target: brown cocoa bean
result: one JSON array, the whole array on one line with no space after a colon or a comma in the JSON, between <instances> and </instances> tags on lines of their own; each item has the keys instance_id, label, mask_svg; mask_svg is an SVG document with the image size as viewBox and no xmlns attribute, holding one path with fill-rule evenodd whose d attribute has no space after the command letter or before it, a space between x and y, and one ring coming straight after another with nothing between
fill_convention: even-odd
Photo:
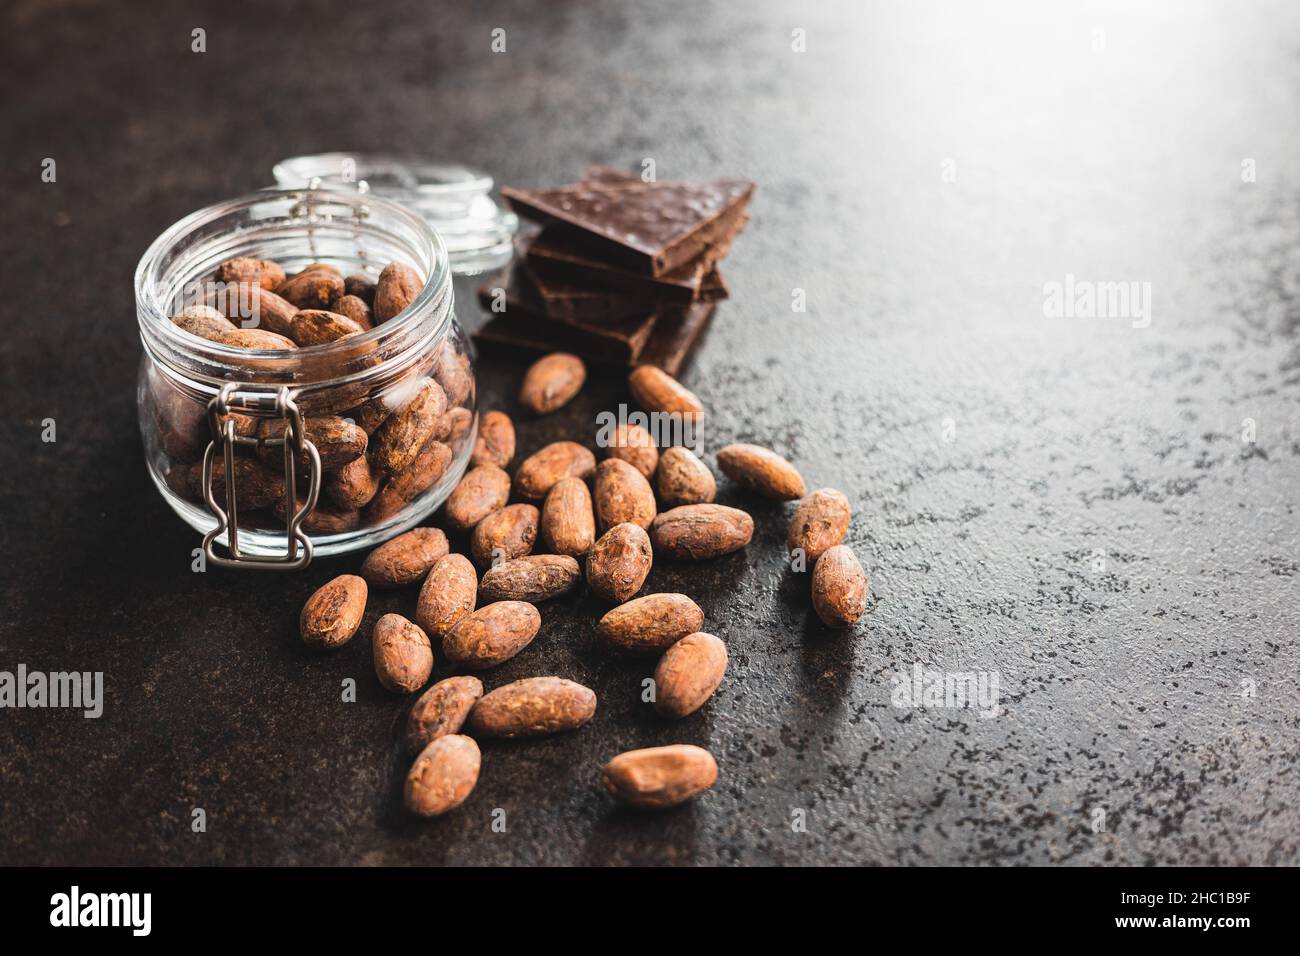
<instances>
[{"instance_id":1,"label":"brown cocoa bean","mask_svg":"<svg viewBox=\"0 0 1300 956\"><path fill-rule=\"evenodd\" d=\"M540 528L544 546L554 553L579 558L586 554L595 540L595 521L591 496L586 484L581 478L567 477L556 482L546 496L541 513Z\"/></svg>"},{"instance_id":2,"label":"brown cocoa bean","mask_svg":"<svg viewBox=\"0 0 1300 956\"><path fill-rule=\"evenodd\" d=\"M416 621L433 638L441 640L466 616L474 610L477 598L477 573L469 560L462 555L451 553L438 560L430 571L421 588L417 604Z\"/></svg>"},{"instance_id":3,"label":"brown cocoa bean","mask_svg":"<svg viewBox=\"0 0 1300 956\"><path fill-rule=\"evenodd\" d=\"M808 563L815 563L826 550L842 543L847 533L852 512L847 497L836 489L817 489L799 502L791 519L787 542L789 552L802 551Z\"/></svg>"},{"instance_id":4,"label":"brown cocoa bean","mask_svg":"<svg viewBox=\"0 0 1300 956\"><path fill-rule=\"evenodd\" d=\"M514 457L516 442L515 430L512 422L507 415L499 411L489 411L482 417L470 461L472 465L491 465L504 469Z\"/></svg>"},{"instance_id":5,"label":"brown cocoa bean","mask_svg":"<svg viewBox=\"0 0 1300 956\"><path fill-rule=\"evenodd\" d=\"M627 461L611 458L601 462L596 472L593 499L598 526L602 533L617 524L630 522L648 530L656 515L656 508L654 492L645 476Z\"/></svg>"},{"instance_id":6,"label":"brown cocoa bean","mask_svg":"<svg viewBox=\"0 0 1300 956\"><path fill-rule=\"evenodd\" d=\"M218 310L210 306L194 304L189 306L172 316L171 321L183 330L201 338L220 342L227 335L235 331L236 327Z\"/></svg>"},{"instance_id":7,"label":"brown cocoa bean","mask_svg":"<svg viewBox=\"0 0 1300 956\"><path fill-rule=\"evenodd\" d=\"M373 306L375 289L375 284L369 277L363 274L354 274L344 277L344 288L345 296L354 296L362 300L368 307Z\"/></svg>"},{"instance_id":8,"label":"brown cocoa bean","mask_svg":"<svg viewBox=\"0 0 1300 956\"><path fill-rule=\"evenodd\" d=\"M334 311L359 326L362 331L370 331L374 326L370 305L360 298L352 295L343 295L334 306Z\"/></svg>"},{"instance_id":9,"label":"brown cocoa bean","mask_svg":"<svg viewBox=\"0 0 1300 956\"><path fill-rule=\"evenodd\" d=\"M404 790L404 803L408 810L426 818L443 814L458 806L466 800L476 784L480 770L481 756L478 746L471 738L456 734L449 734L437 738L428 744L416 759L407 777Z\"/></svg>"},{"instance_id":10,"label":"brown cocoa bean","mask_svg":"<svg viewBox=\"0 0 1300 956\"><path fill-rule=\"evenodd\" d=\"M717 776L716 762L708 751L696 746L678 744L623 752L613 759L603 768L602 781L609 794L622 802L638 808L657 809L679 805L713 786Z\"/></svg>"},{"instance_id":11,"label":"brown cocoa bean","mask_svg":"<svg viewBox=\"0 0 1300 956\"><path fill-rule=\"evenodd\" d=\"M364 431L351 422L338 416L303 416L303 438L315 445L319 455L322 472L334 472L365 454L368 439ZM286 432L286 422L282 419L263 419L259 421L258 438L262 443L281 440ZM269 467L280 467L283 461L284 445L260 444L257 450L258 458ZM297 456L298 466L305 471L310 461L305 452Z\"/></svg>"},{"instance_id":12,"label":"brown cocoa bean","mask_svg":"<svg viewBox=\"0 0 1300 956\"><path fill-rule=\"evenodd\" d=\"M300 527L310 534L327 535L344 533L356 529L360 523L360 511L347 509L339 510L318 503L302 520ZM271 505L272 511L282 523L287 520L284 499L279 499ZM296 495L295 507L300 510L305 502L305 498Z\"/></svg>"},{"instance_id":13,"label":"brown cocoa bean","mask_svg":"<svg viewBox=\"0 0 1300 956\"><path fill-rule=\"evenodd\" d=\"M466 353L459 351L452 340L447 340L441 347L434 365L434 377L444 389L450 405L457 406L468 406L474 387L474 380L470 365L470 359Z\"/></svg>"},{"instance_id":14,"label":"brown cocoa bean","mask_svg":"<svg viewBox=\"0 0 1300 956\"><path fill-rule=\"evenodd\" d=\"M518 400L523 407L539 415L548 414L557 410L578 394L586 380L586 366L579 357L570 353L555 352L538 359L525 373Z\"/></svg>"},{"instance_id":15,"label":"brown cocoa bean","mask_svg":"<svg viewBox=\"0 0 1300 956\"><path fill-rule=\"evenodd\" d=\"M341 646L351 639L360 625L366 606L368 590L365 580L355 575L341 575L328 582L312 594L304 606L300 616L300 634L306 645L321 649L329 649Z\"/></svg>"},{"instance_id":16,"label":"brown cocoa bean","mask_svg":"<svg viewBox=\"0 0 1300 956\"><path fill-rule=\"evenodd\" d=\"M236 507L241 511L265 508L285 498L284 473L266 467L256 461L236 455L234 465ZM222 509L226 509L225 465L222 457L214 456L212 463L212 486L213 496ZM192 488L196 499L203 501L202 491L203 463L198 461L192 468L191 474Z\"/></svg>"},{"instance_id":17,"label":"brown cocoa bean","mask_svg":"<svg viewBox=\"0 0 1300 956\"><path fill-rule=\"evenodd\" d=\"M304 309L296 312L290 323L289 336L300 346L304 347L329 343L347 336L361 333L364 329L357 323L344 315L320 309Z\"/></svg>"},{"instance_id":18,"label":"brown cocoa bean","mask_svg":"<svg viewBox=\"0 0 1300 956\"><path fill-rule=\"evenodd\" d=\"M471 539L471 554L480 567L486 567L502 560L510 560L531 554L538 532L539 512L535 506L528 504L514 504L490 513L480 520L474 527Z\"/></svg>"},{"instance_id":19,"label":"brown cocoa bean","mask_svg":"<svg viewBox=\"0 0 1300 956\"><path fill-rule=\"evenodd\" d=\"M224 284L249 285L255 286L268 290L274 290L285 280L285 272L275 261L244 257L239 257L226 260L219 265L214 275L216 281Z\"/></svg>"},{"instance_id":20,"label":"brown cocoa bean","mask_svg":"<svg viewBox=\"0 0 1300 956\"><path fill-rule=\"evenodd\" d=\"M355 510L363 508L374 498L380 484L370 467L369 459L363 455L342 467L332 474L325 477L322 483L322 491L327 500L339 508L345 510Z\"/></svg>"},{"instance_id":21,"label":"brown cocoa bean","mask_svg":"<svg viewBox=\"0 0 1300 956\"><path fill-rule=\"evenodd\" d=\"M642 586L652 567L652 549L650 539L645 530L635 524L626 523L615 526L605 533L588 552L586 562L586 574L588 585L595 594L604 600L622 603L632 598Z\"/></svg>"},{"instance_id":22,"label":"brown cocoa bean","mask_svg":"<svg viewBox=\"0 0 1300 956\"><path fill-rule=\"evenodd\" d=\"M282 282L274 291L280 296L301 310L328 310L344 293L344 281L337 273L321 269L313 269L300 272Z\"/></svg>"},{"instance_id":23,"label":"brown cocoa bean","mask_svg":"<svg viewBox=\"0 0 1300 956\"><path fill-rule=\"evenodd\" d=\"M793 500L803 497L806 491L804 481L792 464L771 450L760 446L742 443L725 446L717 452L718 465L725 474L761 495L774 500Z\"/></svg>"},{"instance_id":24,"label":"brown cocoa bean","mask_svg":"<svg viewBox=\"0 0 1300 956\"><path fill-rule=\"evenodd\" d=\"M587 478L594 472L596 464L594 454L585 447L573 441L558 441L544 447L523 461L515 474L515 489L522 498L540 501L561 478L568 477Z\"/></svg>"},{"instance_id":25,"label":"brown cocoa bean","mask_svg":"<svg viewBox=\"0 0 1300 956\"><path fill-rule=\"evenodd\" d=\"M407 307L416 297L423 287L424 282L413 268L403 263L395 262L386 266L382 271L376 284L373 308L373 317L376 325L384 323L395 317Z\"/></svg>"},{"instance_id":26,"label":"brown cocoa bean","mask_svg":"<svg viewBox=\"0 0 1300 956\"><path fill-rule=\"evenodd\" d=\"M541 624L540 614L532 604L518 601L502 601L487 605L462 618L443 639L443 653L452 664L471 670L480 670L496 666L515 656L533 640Z\"/></svg>"},{"instance_id":27,"label":"brown cocoa bean","mask_svg":"<svg viewBox=\"0 0 1300 956\"><path fill-rule=\"evenodd\" d=\"M680 505L657 516L650 530L650 538L657 555L680 560L705 560L731 553L746 546L752 538L754 527L752 517L742 510L715 504Z\"/></svg>"},{"instance_id":28,"label":"brown cocoa bean","mask_svg":"<svg viewBox=\"0 0 1300 956\"><path fill-rule=\"evenodd\" d=\"M660 454L650 433L643 427L634 424L618 425L606 450L608 457L624 460L633 466L648 479L653 477L659 464Z\"/></svg>"},{"instance_id":29,"label":"brown cocoa bean","mask_svg":"<svg viewBox=\"0 0 1300 956\"><path fill-rule=\"evenodd\" d=\"M598 702L594 691L580 684L554 675L520 680L495 689L480 699L471 712L468 723L472 733L491 737L510 738L532 737L577 729L592 720Z\"/></svg>"},{"instance_id":30,"label":"brown cocoa bean","mask_svg":"<svg viewBox=\"0 0 1300 956\"><path fill-rule=\"evenodd\" d=\"M322 271L332 274L340 279L344 278L342 271L338 267L328 263L319 261L314 261L303 266L298 270L299 274Z\"/></svg>"},{"instance_id":31,"label":"brown cocoa bean","mask_svg":"<svg viewBox=\"0 0 1300 956\"><path fill-rule=\"evenodd\" d=\"M622 649L637 653L650 653L661 652L683 637L702 628L704 619L703 613L696 603L685 595L677 593L656 593L632 600L609 611L600 619L597 632L610 643Z\"/></svg>"},{"instance_id":32,"label":"brown cocoa bean","mask_svg":"<svg viewBox=\"0 0 1300 956\"><path fill-rule=\"evenodd\" d=\"M412 396L398 411L387 417L374 433L371 444L371 464L387 475L393 475L404 470L419 454L433 435L440 420L446 411L446 398L441 388L436 382L426 378L422 380Z\"/></svg>"},{"instance_id":33,"label":"brown cocoa bean","mask_svg":"<svg viewBox=\"0 0 1300 956\"><path fill-rule=\"evenodd\" d=\"M815 611L823 623L829 627L847 627L861 618L866 611L868 588L867 576L852 549L845 545L837 545L825 551L815 564L812 579L812 599Z\"/></svg>"},{"instance_id":34,"label":"brown cocoa bean","mask_svg":"<svg viewBox=\"0 0 1300 956\"><path fill-rule=\"evenodd\" d=\"M656 668L654 676L655 692L655 710L664 717L682 718L698 710L714 692L722 680L727 666L728 656L725 644L715 636L704 632L696 632L686 636L667 649Z\"/></svg>"},{"instance_id":35,"label":"brown cocoa bean","mask_svg":"<svg viewBox=\"0 0 1300 956\"><path fill-rule=\"evenodd\" d=\"M362 564L360 574L372 588L398 588L419 582L449 550L447 538L443 531L436 528L422 527L413 529L386 542L370 553Z\"/></svg>"},{"instance_id":36,"label":"brown cocoa bean","mask_svg":"<svg viewBox=\"0 0 1300 956\"><path fill-rule=\"evenodd\" d=\"M407 721L405 737L408 752L417 752L439 737L459 733L474 706L483 694L483 685L479 679L471 676L455 676L434 684L423 693L413 706Z\"/></svg>"},{"instance_id":37,"label":"brown cocoa bean","mask_svg":"<svg viewBox=\"0 0 1300 956\"><path fill-rule=\"evenodd\" d=\"M280 351L296 349L295 343L286 337L262 329L244 328L236 328L224 333L215 340L221 344L248 350Z\"/></svg>"},{"instance_id":38,"label":"brown cocoa bean","mask_svg":"<svg viewBox=\"0 0 1300 956\"><path fill-rule=\"evenodd\" d=\"M679 415L688 420L699 421L704 417L704 407L698 397L665 372L654 366L643 365L636 368L628 375L628 384L634 399L646 411Z\"/></svg>"},{"instance_id":39,"label":"brown cocoa bean","mask_svg":"<svg viewBox=\"0 0 1300 956\"><path fill-rule=\"evenodd\" d=\"M429 638L421 628L398 614L384 614L376 623L372 637L372 649L376 675L384 689L397 693L413 693L428 681L433 665L433 655Z\"/></svg>"},{"instance_id":40,"label":"brown cocoa bean","mask_svg":"<svg viewBox=\"0 0 1300 956\"><path fill-rule=\"evenodd\" d=\"M516 600L537 603L557 597L572 591L581 580L582 575L577 561L571 557L560 555L532 555L505 561L494 566L485 572L479 586L479 593L485 601Z\"/></svg>"},{"instance_id":41,"label":"brown cocoa bean","mask_svg":"<svg viewBox=\"0 0 1300 956\"><path fill-rule=\"evenodd\" d=\"M443 427L446 432L445 442L455 448L459 447L473 420L473 413L467 408L458 406L450 409L444 417ZM470 460L472 464L483 464L488 462Z\"/></svg>"},{"instance_id":42,"label":"brown cocoa bean","mask_svg":"<svg viewBox=\"0 0 1300 956\"><path fill-rule=\"evenodd\" d=\"M299 309L291 303L267 289L259 288L255 304L255 314L256 324L251 327L259 328L291 339L292 319Z\"/></svg>"},{"instance_id":43,"label":"brown cocoa bean","mask_svg":"<svg viewBox=\"0 0 1300 956\"><path fill-rule=\"evenodd\" d=\"M398 473L390 478L386 486L389 493L395 495L405 502L409 502L435 484L446 472L452 458L451 448L438 441L429 441L413 461Z\"/></svg>"},{"instance_id":44,"label":"brown cocoa bean","mask_svg":"<svg viewBox=\"0 0 1300 956\"><path fill-rule=\"evenodd\" d=\"M663 506L670 509L679 505L713 503L716 493L716 481L708 466L689 449L681 446L675 446L664 450L660 457L657 475L658 490Z\"/></svg>"},{"instance_id":45,"label":"brown cocoa bean","mask_svg":"<svg viewBox=\"0 0 1300 956\"><path fill-rule=\"evenodd\" d=\"M484 465L469 469L447 499L445 507L445 515L448 526L456 531L467 531L490 514L504 506L509 497L511 483L509 475L503 470L494 466Z\"/></svg>"}]
</instances>

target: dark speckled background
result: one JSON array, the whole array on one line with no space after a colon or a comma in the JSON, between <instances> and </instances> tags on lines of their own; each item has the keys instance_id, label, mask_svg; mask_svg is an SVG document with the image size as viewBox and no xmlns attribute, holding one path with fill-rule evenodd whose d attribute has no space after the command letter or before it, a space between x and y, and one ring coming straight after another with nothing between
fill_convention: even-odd
<instances>
[{"instance_id":1,"label":"dark speckled background","mask_svg":"<svg viewBox=\"0 0 1300 956\"><path fill-rule=\"evenodd\" d=\"M55 711L0 711L0 863L1296 863L1300 846L1297 622L1300 369L1300 10L1293 3L938 4L454 3L287 4L237 16L225 3L151 5L11 0L0 33L5 224L0 236L3 377L0 668L103 670L108 701L99 721ZM538 641L487 682L553 672L593 686L601 709L582 732L535 742L486 745L480 785L462 811L426 824L400 811L397 735L407 704L378 688L364 638L328 657L305 652L296 635L297 610L317 584L359 562L342 558L289 578L189 571L195 539L147 480L135 426L136 331L130 278L139 255L162 228L198 207L269 183L272 163L292 153L373 149L415 152L480 164L511 184L563 183L590 160L630 164L653 156L662 179L744 174L760 183L751 223L725 266L733 291L684 379L711 408L709 445L752 439L787 453L813 485L843 488L856 510L849 539L871 574L872 613L848 634L828 634L811 618L805 582L782 568L787 507L759 504L723 483L722 500L752 507L759 529L749 551L704 565L656 567L649 587L690 592L732 652L726 683L707 709L676 725L659 722L637 696L650 665L613 660L595 648L590 598L547 605ZM683 810L647 817L616 809L595 784L599 765L621 749L675 741L708 745L722 768L717 788ZM892 708L889 676L919 661L950 671L997 672L1004 714ZM1151 282L1152 321L1044 318L1043 284L1065 278ZM581 429L625 397L619 380L600 380L556 417L521 427L522 453ZM483 361L483 406L511 409L521 364ZM407 592L374 599L368 618L415 605ZM479 321L469 285L457 291L467 325ZM489 53L490 29L507 29L507 54ZM208 53L189 52L193 27L208 30ZM340 703L343 678L357 678L359 702ZM42 158L57 159L57 183L40 183ZM191 833L191 808L205 808L208 832ZM57 419L57 444L39 441L44 418ZM806 29L807 53L791 51L793 29ZM794 288L806 290L807 313L791 312ZM506 810L507 833L491 830L493 809Z\"/></svg>"}]
</instances>

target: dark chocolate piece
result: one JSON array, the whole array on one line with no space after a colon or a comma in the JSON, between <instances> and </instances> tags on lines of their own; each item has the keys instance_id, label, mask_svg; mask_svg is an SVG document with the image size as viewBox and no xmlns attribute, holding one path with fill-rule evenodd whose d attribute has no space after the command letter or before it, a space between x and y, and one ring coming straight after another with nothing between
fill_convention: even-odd
<instances>
[{"instance_id":1,"label":"dark chocolate piece","mask_svg":"<svg viewBox=\"0 0 1300 956\"><path fill-rule=\"evenodd\" d=\"M716 303L699 302L687 307L667 310L656 321L654 331L635 364L655 365L674 377L679 376L687 361L700 341L716 309Z\"/></svg>"},{"instance_id":2,"label":"dark chocolate piece","mask_svg":"<svg viewBox=\"0 0 1300 956\"><path fill-rule=\"evenodd\" d=\"M641 275L590 257L564 228L548 227L530 241L527 250L529 269L537 276L577 285L631 293L664 302L688 303L698 298L706 277L729 251L732 243L748 220L748 214L742 211L729 221L729 231L699 257L671 272L658 277Z\"/></svg>"},{"instance_id":3,"label":"dark chocolate piece","mask_svg":"<svg viewBox=\"0 0 1300 956\"><path fill-rule=\"evenodd\" d=\"M710 183L644 183L626 184L580 183L560 188L531 190L503 187L501 194L516 212L543 224L564 224L581 238L581 244L600 257L638 274L660 276L691 261L730 232L729 214L742 212L754 189L754 182L738 179L720 179Z\"/></svg>"},{"instance_id":4,"label":"dark chocolate piece","mask_svg":"<svg viewBox=\"0 0 1300 956\"><path fill-rule=\"evenodd\" d=\"M614 290L585 287L531 272L525 261L515 267L527 273L538 298L541 311L549 317L573 321L600 322L645 313L648 305L653 308L654 304L644 297Z\"/></svg>"},{"instance_id":5,"label":"dark chocolate piece","mask_svg":"<svg viewBox=\"0 0 1300 956\"><path fill-rule=\"evenodd\" d=\"M697 301L715 303L729 298L729 288L724 278L715 266L703 279Z\"/></svg>"},{"instance_id":6,"label":"dark chocolate piece","mask_svg":"<svg viewBox=\"0 0 1300 956\"><path fill-rule=\"evenodd\" d=\"M507 270L500 278L483 283L478 292L480 303L495 318L507 319L500 326L514 335L552 343L552 350L561 346L579 353L618 362L630 362L635 360L649 338L656 320L656 314L643 306L641 314L593 323L549 317L543 313L539 298L524 272L516 265ZM497 293L498 288L504 290L504 311L495 312L492 307L502 300Z\"/></svg>"},{"instance_id":7,"label":"dark chocolate piece","mask_svg":"<svg viewBox=\"0 0 1300 956\"><path fill-rule=\"evenodd\" d=\"M549 317L581 322L601 323L644 314L657 308L662 300L641 293L580 284L546 270L537 270L527 258L527 252L533 237L517 237L516 242L517 256L514 267L515 272L526 276L538 309ZM703 301L720 301L729 297L729 289L715 266L701 279L696 297Z\"/></svg>"}]
</instances>

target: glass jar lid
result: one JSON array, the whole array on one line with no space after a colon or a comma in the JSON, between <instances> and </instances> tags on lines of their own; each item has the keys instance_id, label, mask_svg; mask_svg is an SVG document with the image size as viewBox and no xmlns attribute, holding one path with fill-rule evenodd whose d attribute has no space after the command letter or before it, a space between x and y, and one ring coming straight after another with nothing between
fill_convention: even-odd
<instances>
[{"instance_id":1,"label":"glass jar lid","mask_svg":"<svg viewBox=\"0 0 1300 956\"><path fill-rule=\"evenodd\" d=\"M288 188L316 187L373 194L401 203L423 217L443 238L454 274L473 275L498 269L510 260L513 252L512 239L519 223L515 214L492 199L493 178L484 171L456 163L442 163L395 155L339 152L293 157L280 161L272 170L278 185Z\"/></svg>"}]
</instances>

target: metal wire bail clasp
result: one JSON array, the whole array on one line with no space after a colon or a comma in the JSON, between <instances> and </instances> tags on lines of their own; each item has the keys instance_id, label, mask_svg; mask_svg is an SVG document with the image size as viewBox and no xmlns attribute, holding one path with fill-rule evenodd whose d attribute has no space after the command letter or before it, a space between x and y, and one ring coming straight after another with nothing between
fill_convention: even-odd
<instances>
[{"instance_id":1,"label":"metal wire bail clasp","mask_svg":"<svg viewBox=\"0 0 1300 956\"><path fill-rule=\"evenodd\" d=\"M203 549L207 560L217 566L279 570L294 570L308 566L312 558L313 548L310 538L301 529L301 523L316 505L320 489L321 467L319 452L314 444L305 438L302 415L288 386L281 386L277 391L255 391L229 382L208 405L209 425L214 438L205 451L202 476L202 495L217 520L217 526L203 537ZM238 446L256 448L259 444L270 447L283 446L287 545L283 555L264 556L243 554L239 544L235 452ZM285 422L284 434L278 438L256 438L237 434L235 413L264 418L273 416ZM299 454L306 458L310 473L306 500L299 509L296 499L296 463ZM215 499L211 468L219 447L221 451L224 471L224 508ZM215 543L223 533L227 535L228 557L216 554Z\"/></svg>"}]
</instances>

